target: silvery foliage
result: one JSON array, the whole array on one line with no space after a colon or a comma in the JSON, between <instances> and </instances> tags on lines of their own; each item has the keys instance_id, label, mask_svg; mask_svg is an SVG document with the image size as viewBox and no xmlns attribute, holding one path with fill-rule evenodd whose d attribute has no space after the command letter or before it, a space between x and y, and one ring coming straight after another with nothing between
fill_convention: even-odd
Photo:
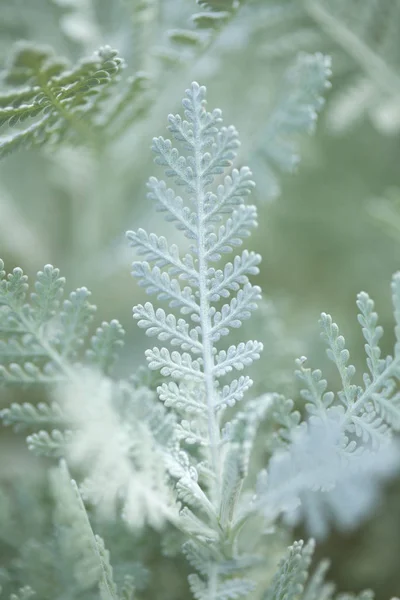
<instances>
[{"instance_id":1,"label":"silvery foliage","mask_svg":"<svg viewBox=\"0 0 400 600\"><path fill-rule=\"evenodd\" d=\"M33 291L29 294L28 276L17 266L11 273L6 274L3 262L0 258L0 330L2 337L0 341L0 383L10 385L37 383L55 384L68 380L72 376L74 364L84 361L107 372L116 359L116 351L121 344L124 332L119 322L115 320L109 323L104 322L90 341L89 347L84 351L85 343L96 308L90 301L91 292L85 287L78 288L65 298L65 278L60 276L60 271L49 264L38 272Z\"/></svg>"},{"instance_id":2,"label":"silvery foliage","mask_svg":"<svg viewBox=\"0 0 400 600\"><path fill-rule=\"evenodd\" d=\"M155 402L154 393L145 388L135 388L128 382L115 382L92 371L84 371L76 381L67 383L57 390L57 401L72 431L65 448L65 455L70 466L74 468L85 467L86 476L80 484L80 491L84 500L93 506L100 520L113 521L119 514L130 529L141 529L147 524L159 530L167 519L173 520L176 513L174 496L166 476L162 458L162 448L173 433L175 421L172 415L167 415L163 406ZM29 436L28 445L38 452L34 436Z\"/></svg>"},{"instance_id":3,"label":"silvery foliage","mask_svg":"<svg viewBox=\"0 0 400 600\"><path fill-rule=\"evenodd\" d=\"M395 329L396 339L393 356L381 357L379 342L383 334L372 299L364 291L357 296L358 317L365 343L366 360L368 371L363 374L363 386L354 383L355 367L348 362L350 356L338 327L330 315L322 313L320 323L323 338L327 345L327 357L336 364L342 387L336 395L328 390L328 384L319 369L313 370L305 366L305 357L298 359L296 375L304 388L301 392L308 418L308 422L300 422L300 414L293 410L293 401L276 397L274 415L280 427L276 440L279 450L271 459L268 470L260 474L258 481L258 503L270 519L282 513L291 525L304 517L313 536L323 538L327 533L331 519L340 528L347 530L358 525L375 504L379 493L379 482L393 475L399 468L399 449L393 438L393 432L400 431L400 396L397 383L400 378L400 273L395 273L392 282L392 296L396 325Z\"/></svg>"},{"instance_id":4,"label":"silvery foliage","mask_svg":"<svg viewBox=\"0 0 400 600\"><path fill-rule=\"evenodd\" d=\"M138 528L149 521L155 528L163 523L169 510L170 491L165 480L165 471L158 457L157 446L162 446L172 424L163 407L154 401L154 394L145 388L135 386L125 381L115 382L108 376L123 342L124 331L117 320L102 323L88 341L89 329L96 307L89 302L90 292L85 288L79 288L63 300L65 281L56 268L48 264L37 275L34 290L28 295L28 278L18 267L6 276L3 263L0 259L0 360L0 383L10 385L46 384L55 390L51 404L41 402L36 405L14 403L0 412L4 425L13 426L16 431L30 431L27 440L28 448L38 455L56 458L67 458L71 466L84 465L89 474L80 486L86 500L95 505L99 513L108 518L114 514L118 503L123 503L126 524Z\"/></svg>"},{"instance_id":5,"label":"silvery foliage","mask_svg":"<svg viewBox=\"0 0 400 600\"><path fill-rule=\"evenodd\" d=\"M113 382L108 375L124 333L117 320L102 324L87 345L86 340L95 307L89 303L90 292L82 287L63 300L65 279L50 264L38 273L34 291L27 298L28 280L19 267L7 276L0 260L0 280L1 382L8 385L40 383L61 389L52 404L14 404L0 414L5 424L20 429L48 427L28 437L28 444L36 453L63 459L52 478L58 519L67 537L65 557L74 545L70 560L77 561L76 584L86 586L78 562L86 556L102 598L122 599L126 593L115 586L109 557L102 540L93 534L83 500L87 499L104 511L102 496L111 512L122 506L126 522L160 526L167 517L187 537L182 549L195 572L188 577L191 590L197 600L213 600L248 597L254 588L251 569L263 565L265 549L260 542L280 515L293 522L300 511L316 505L314 493L320 494L330 509L336 509L343 490L350 493L349 515L360 518L354 508L362 495L369 506L376 491L375 481L393 472L397 455L390 446L391 433L399 428L397 380L400 372L400 273L393 277L393 295L397 340L393 357L382 358L378 343L382 335L372 301L365 292L358 295L359 319L366 342L368 373L363 376L364 386L353 384L354 373L343 338L329 315L322 314L321 323L330 357L338 367L343 389L336 396L329 391L320 371L306 368L304 358L297 362L309 419L303 423L291 400L270 393L248 401L227 422L226 411L241 401L253 382L245 375L230 376L259 358L263 344L253 340L223 347L223 340L253 312L262 292L248 280L259 271L260 255L245 250L221 266L223 256L238 247L256 224L256 208L245 203L254 185L248 168L231 169L239 144L236 129L221 126L221 111L206 112L205 88L193 83L183 102L185 117L169 115L169 130L182 149L182 155L167 138L153 138L156 161L183 192L184 199L155 176L149 179L149 198L189 240L189 251L183 255L163 237L142 230L128 233L128 238L143 260L133 262L133 273L145 290L170 305L170 313L147 302L132 309L139 326L171 348L156 346L146 352L149 368L166 377L157 389L161 403L154 405L152 393L139 393L133 382ZM287 552L263 596L267 600L332 600L335 589L324 582L325 562L308 578L313 543L296 542ZM269 466L258 475L255 488L242 492L258 427L266 417L273 417L279 425ZM80 490L68 474L67 461L91 463L93 468ZM247 529L254 537L250 551L240 534ZM315 531L322 525L317 505ZM363 600L373 598L368 591L358 597ZM113 440L106 448L103 438ZM352 496L358 487L357 503Z\"/></svg>"},{"instance_id":6,"label":"silvery foliage","mask_svg":"<svg viewBox=\"0 0 400 600\"><path fill-rule=\"evenodd\" d=\"M176 492L181 504L179 527L189 536L182 549L196 572L189 576L190 589L197 600L247 597L254 585L247 575L263 560L259 554L241 551L240 533L252 520L264 517L266 532L280 514L290 515L309 491L334 487L340 478L346 458L358 458L367 439L358 440L355 428L342 417L343 409L333 406L334 394L323 394L326 386L318 372L310 373L299 363L311 390L303 393L311 416L309 422L300 423L300 414L292 411L294 403L276 395L265 395L250 401L226 423L225 409L241 401L252 383L250 377L241 375L229 381L226 376L242 369L259 358L263 346L257 341L240 342L237 346L220 347L224 338L250 316L260 298L260 289L249 282L248 276L258 273L259 256L246 250L218 268L214 264L241 244L256 224L256 208L244 203L253 186L249 169L231 169L239 144L234 127L222 127L220 110L206 111L205 89L194 82L183 100L184 116L169 115L169 130L181 151L164 137L153 138L155 161L173 181L175 190L155 177L150 177L148 197L189 240L189 252L181 256L176 244L169 244L166 238L141 230L127 232L130 243L144 259L133 263L133 274L141 286L176 311L168 312L148 302L134 306L133 316L148 335L169 344L171 348L155 346L145 352L149 368L160 372L166 379L158 388L159 399L177 415L175 435L165 456L167 467L176 484ZM305 586L312 552L312 544L304 547L300 541L290 548L264 598L315 598L323 591L326 598L332 598L333 588L324 583L322 567ZM252 497L242 491L258 426L266 417L274 413L283 426L277 435L279 442L267 470L260 473ZM369 299L361 295L364 333L370 343L374 340L374 316ZM333 327L334 346L339 348L340 360L346 362L346 354L340 354L342 343ZM372 369L378 359L376 350L367 350ZM383 460L380 455L376 460L379 472ZM373 468L367 460L366 469L370 474ZM387 442L386 428L381 440ZM372 381L365 379L368 390ZM185 194L176 195L179 187Z\"/></svg>"},{"instance_id":7,"label":"silvery foliage","mask_svg":"<svg viewBox=\"0 0 400 600\"><path fill-rule=\"evenodd\" d=\"M194 13L185 27L164 31L164 19L154 0L143 0L139 2L125 2L127 13L131 18L134 31L134 49L140 70L128 75L123 73L126 63L116 50L108 46L101 47L91 56L85 56L72 65L65 58L58 56L52 47L29 41L8 42L8 63L2 70L0 97L0 160L14 152L30 148L69 143L88 146L95 154L123 136L127 130L139 121L160 96L159 81L163 86L165 61L181 67L205 51L236 15L241 3L234 0L203 1L193 2ZM101 18L88 9L85 2L67 2L54 0L52 9L64 15L60 22L63 35L91 48L101 36ZM19 29L22 36L31 39L27 33L35 21L40 21L41 9L37 7L23 16L30 25L22 26L20 10L6 2L0 5L0 23L7 23L3 31ZM161 42L155 53L153 47L155 30ZM173 8L169 4L167 13Z\"/></svg>"},{"instance_id":8,"label":"silvery foliage","mask_svg":"<svg viewBox=\"0 0 400 600\"><path fill-rule=\"evenodd\" d=\"M193 82L183 101L184 117L169 115L169 131L182 149L182 155L169 139L153 138L155 161L165 168L165 172L184 193L185 200L161 180L151 177L148 183L149 198L190 241L189 252L182 256L175 244L169 244L166 239L140 229L127 234L131 244L145 260L133 262L133 274L147 291L179 312L180 316L153 306L150 302L133 307L133 316L148 335L170 344L171 349L156 346L145 352L149 367L169 378L157 388L160 399L178 415L175 447L167 461L170 474L176 481L177 496L183 504L181 512L182 526L192 538L185 546L185 553L198 572L190 576L190 585L195 598L230 598L246 596L254 585L248 579L232 575L240 573L243 559L235 551L237 508L241 487L247 471L251 446L258 423L271 405L271 397L260 398L257 404L250 404L222 429L222 419L226 409L240 402L252 383L249 376L240 375L227 382L226 375L244 369L260 357L262 343L252 340L225 347L220 345L233 328L238 328L254 311L261 296L261 289L249 282L249 276L258 273L260 255L245 250L220 268L215 266L223 256L239 247L256 224L256 207L245 203L254 185L249 168L230 169L239 145L236 128L221 126L221 110L208 112L205 107L205 88ZM194 445L200 458L196 463L183 448ZM246 569L252 565L246 556ZM230 173L221 177L228 167Z\"/></svg>"}]
</instances>

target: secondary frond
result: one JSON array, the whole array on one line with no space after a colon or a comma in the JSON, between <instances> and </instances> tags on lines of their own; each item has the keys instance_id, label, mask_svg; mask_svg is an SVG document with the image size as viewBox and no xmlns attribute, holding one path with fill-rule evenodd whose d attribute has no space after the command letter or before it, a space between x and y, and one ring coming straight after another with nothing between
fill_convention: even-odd
<instances>
[{"instance_id":1,"label":"secondary frond","mask_svg":"<svg viewBox=\"0 0 400 600\"><path fill-rule=\"evenodd\" d=\"M288 550L286 556L281 561L270 588L263 597L263 600L297 600L301 595L304 589L304 585L307 579L315 544L311 540L305 547L303 541L299 541L294 543Z\"/></svg>"},{"instance_id":2,"label":"secondary frond","mask_svg":"<svg viewBox=\"0 0 400 600\"><path fill-rule=\"evenodd\" d=\"M57 383L70 377L72 365L82 358L86 364L95 366L107 372L111 369L116 359L118 349L123 342L124 331L118 321L104 322L91 339L85 352L84 348L96 307L90 303L90 293L84 286L72 292L63 301L65 281L60 275L59 270L51 265L46 265L43 270L38 272L33 291L29 294L28 278L19 267L7 276L0 258L0 329L3 339L0 345L0 355L3 359L3 363L0 367L0 381L8 384L27 383Z\"/></svg>"},{"instance_id":3,"label":"secondary frond","mask_svg":"<svg viewBox=\"0 0 400 600\"><path fill-rule=\"evenodd\" d=\"M329 565L327 561L320 562L314 571L311 575L309 573L315 546L314 540L310 540L306 545L301 539L289 547L285 557L281 561L272 583L268 590L263 596L263 600L361 600L374 600L374 594L369 590L365 590L356 595L343 593L335 594L335 585L325 582L325 578Z\"/></svg>"},{"instance_id":4,"label":"secondary frond","mask_svg":"<svg viewBox=\"0 0 400 600\"><path fill-rule=\"evenodd\" d=\"M8 125L8 131L0 139L0 158L20 148L26 148L47 143L57 143L66 139L87 143L98 143L101 131L97 113L100 112L100 105L106 98L105 89L117 80L123 64L116 51L107 46L100 49L92 58L83 60L71 68L64 59L57 58L50 48L26 43L16 47L5 76L5 82L14 89L0 95L0 127Z\"/></svg>"},{"instance_id":5,"label":"secondary frond","mask_svg":"<svg viewBox=\"0 0 400 600\"><path fill-rule=\"evenodd\" d=\"M266 125L262 132L262 137L259 142L258 153L263 162L260 166L260 176L264 176L263 198L267 199L277 197L280 193L280 186L275 171L293 172L299 163L300 159L298 144L299 136L303 134L310 134L314 132L318 115L325 101L323 95L330 86L331 64L330 58L319 53L313 54L300 53L293 64L285 74L284 82L275 106L268 117Z\"/></svg>"},{"instance_id":6,"label":"secondary frond","mask_svg":"<svg viewBox=\"0 0 400 600\"><path fill-rule=\"evenodd\" d=\"M63 301L65 280L60 274L59 270L48 264L38 273L33 292L29 293L28 279L19 267L7 276L4 270L4 264L0 259L0 332L3 338L0 345L0 354L2 361L0 368L0 383L8 385L43 385L51 389L61 383L65 385L79 377L79 372L85 367L106 373L110 372L117 358L118 351L123 343L124 331L118 321L103 322L88 341L89 328L93 319L95 308L89 301L90 293L86 288L79 288ZM15 431L27 430L33 432L27 439L29 449L38 454L55 457L65 456L67 444L70 440L71 420L56 400L48 404L40 401L37 405L13 403L0 412L0 417L4 425L13 427Z\"/></svg>"},{"instance_id":7,"label":"secondary frond","mask_svg":"<svg viewBox=\"0 0 400 600\"><path fill-rule=\"evenodd\" d=\"M279 428L272 444L275 450L267 471L259 474L253 510L261 509L269 520L281 512L289 514L295 523L304 503L305 511L310 494L314 494L313 515L314 535L322 537L326 534L326 520L333 515L338 524L345 523L348 528L350 516L355 523L364 518L376 494L372 482L379 482L393 475L398 467L398 451L392 442L393 436L400 429L400 395L397 388L400 378L400 273L393 276L392 289L396 341L393 354L382 358L379 342L384 330L379 326L373 302L364 291L357 296L358 318L365 341L366 370L362 378L362 386L354 381L356 373L343 337L330 315L322 313L320 323L328 357L336 365L340 383L339 392L332 393L320 369L313 370L305 366L305 356L297 361L297 374L302 386L301 395L304 400L308 419L301 422L299 412L294 410L294 403L281 397L275 398L272 413ZM352 500L346 504L346 510L341 509L341 494L348 494L350 487Z\"/></svg>"},{"instance_id":8,"label":"secondary frond","mask_svg":"<svg viewBox=\"0 0 400 600\"><path fill-rule=\"evenodd\" d=\"M333 405L334 393L326 392L327 383L322 377L320 371L310 371L300 361L298 375L307 386L303 394L308 403L306 407L311 414L321 416L329 411L339 413L341 426L349 437L348 446L350 451L362 440L376 449L390 437L390 429L397 432L400 427L400 396L397 390L397 383L400 379L400 364L399 343L395 344L393 356L389 355L382 359L379 341L384 331L377 323L378 316L374 309L374 303L364 291L357 296L357 305L360 312L358 318L365 341L366 361L368 371L364 373L362 386L353 383L355 368L349 362L349 353L345 346L344 338L330 316L322 312L321 319L322 336L328 345L327 356L336 364L343 388L337 393L338 405ZM400 276L398 272L392 279L392 295L397 336L400 310Z\"/></svg>"}]
</instances>

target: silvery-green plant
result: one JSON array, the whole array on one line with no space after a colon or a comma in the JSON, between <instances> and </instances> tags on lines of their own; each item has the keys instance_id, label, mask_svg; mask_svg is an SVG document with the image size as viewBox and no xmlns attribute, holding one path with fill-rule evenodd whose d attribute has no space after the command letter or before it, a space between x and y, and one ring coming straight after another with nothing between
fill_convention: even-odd
<instances>
[{"instance_id":1,"label":"silvery-green plant","mask_svg":"<svg viewBox=\"0 0 400 600\"><path fill-rule=\"evenodd\" d=\"M240 142L234 127L222 127L221 110L206 111L205 88L193 82L183 101L184 115L169 115L169 130L178 146L160 136L152 141L157 164L163 167L173 187L152 176L149 181L149 198L188 240L186 253L160 236L140 229L126 234L142 260L133 262L133 273L141 286L172 310L167 311L148 302L135 306L132 315L142 329L162 343L146 352L149 370L159 371L163 379L156 390L162 403L156 404L153 393L134 381L113 381L109 375L124 334L118 321L104 322L87 344L86 339L94 311L87 288L81 288L62 301L65 281L50 264L40 272L27 304L28 280L18 267L7 276L0 262L0 353L4 364L0 370L1 382L10 385L39 383L56 388L53 404L14 404L2 411L3 422L19 429L40 429L28 437L28 446L38 454L62 459L51 475L51 487L56 506L54 521L59 532L57 552L71 567L70 597L80 597L97 585L102 599L133 598L135 592L129 576L119 587L114 580L112 561L102 539L93 532L85 502L104 517L121 509L129 529L149 523L158 528L167 520L182 534L183 552L194 571L189 577L190 590L197 600L260 598L267 600L331 600L335 588L324 581L327 565L322 562L309 578L314 542L296 542L288 549L271 578L262 575L278 517L293 519L294 512L315 506L314 492L324 494L347 486L357 473L357 490L351 489L354 503L365 496L371 505L375 481L392 473L398 460L389 440L399 424L397 381L400 377L400 274L393 277L393 298L397 339L393 357L382 358L378 343L382 334L372 300L363 292L358 297L359 318L366 344L368 372L361 387L352 383L354 372L344 340L329 315L322 314L321 325L329 348L328 355L338 367L343 389L334 397L320 372L305 368L305 358L297 362L309 419L303 422L292 401L272 393L245 400L253 381L241 371L261 357L262 343L252 340L229 345L229 334L254 312L262 291L248 279L257 274L261 256L245 249L230 261L223 259L243 243L257 223L257 209L247 201L254 185L248 167L232 168ZM250 466L258 427L264 420L277 426L269 441L270 461L253 481ZM76 460L88 470L80 486L71 480L68 469L76 469ZM22 588L18 597L29 598L30 588ZM358 595L359 600L372 599L370 591Z\"/></svg>"},{"instance_id":2,"label":"silvery-green plant","mask_svg":"<svg viewBox=\"0 0 400 600\"><path fill-rule=\"evenodd\" d=\"M249 282L249 275L256 275L261 257L246 250L221 266L221 259L239 246L257 223L255 206L245 204L253 186L249 169L231 169L239 145L235 128L221 126L221 111L207 112L204 88L194 82L183 100L184 116L169 115L169 130L179 146L162 137L153 139L155 159L175 185L175 190L153 176L149 181L149 198L189 239L189 252L181 256L176 245L142 229L127 234L132 245L146 260L133 262L133 274L147 291L180 312L179 318L148 302L133 308L133 316L148 335L169 343L171 349L157 346L145 352L150 367L169 379L158 387L159 398L178 415L173 461L167 460L170 473L177 481L176 490L182 504L181 521L189 539L183 550L196 572L189 579L193 594L197 599L246 597L254 583L242 574L244 564L246 574L259 563L260 555L250 555L241 547L240 534L247 523L261 514L270 526L280 514L293 511L305 491L329 489L344 477L352 477L360 466L360 454L370 477L384 477L396 467L395 453L386 454L390 426L397 430L396 403L393 380L397 374L396 359L381 359L378 341L382 333L376 325L377 318L372 301L363 292L358 299L370 374L364 376L365 389L351 385L354 367L347 367L348 353L331 317L323 314L321 319L324 335L330 347L327 355L337 363L344 387L334 407L334 393L325 393L327 385L319 372L303 368L304 358L299 361L299 376L308 389L303 392L310 418L309 423L300 423L300 414L293 411L293 402L269 394L250 401L229 420L225 418L226 409L241 401L253 382L249 376L231 376L261 357L262 345L254 340L228 345L223 343L233 327L237 328L253 313L261 290ZM270 413L282 426L278 436L281 440L267 470L260 473L253 498L242 492L258 426ZM297 583L293 574L287 577L287 562L282 562L282 569L264 598L298 598L306 567L301 568ZM400 303L398 295L398 275L393 282L395 313ZM289 551L307 558L307 552L300 544ZM186 452L189 446L196 446L195 459ZM389 455L390 459L384 470L382 465ZM184 199L176 192L183 189Z\"/></svg>"},{"instance_id":3,"label":"silvery-green plant","mask_svg":"<svg viewBox=\"0 0 400 600\"><path fill-rule=\"evenodd\" d=\"M199 573L191 576L190 585L196 598L232 597L246 594L253 585L246 579L229 577L229 571L240 571L240 557L235 557L238 531L237 514L241 488L248 468L249 448L257 423L270 404L270 397L260 399L257 408L240 413L222 428L222 420L226 408L239 402L252 383L250 377L241 375L224 384L224 379L230 372L242 370L260 357L262 343L252 340L223 348L224 338L256 309L261 290L249 282L248 275L258 274L259 254L245 250L220 269L216 267L222 256L240 246L256 223L256 207L245 203L253 186L249 168L234 169L222 178L223 173L230 167L239 145L237 131L232 127L221 127L221 110L208 112L205 107L205 88L194 82L183 100L185 118L169 115L169 129L183 150L183 156L168 139L154 137L153 146L157 163L165 167L166 173L185 194L187 203L162 181L152 177L149 181L149 197L190 241L189 252L181 256L176 245L168 245L166 239L144 231L128 232L129 241L147 260L133 263L133 273L141 285L174 308L178 308L182 316L178 317L148 303L134 307L133 316L148 334L170 343L173 349L155 347L145 353L150 367L169 379L158 388L160 399L178 414L177 440L198 447L200 469L178 443L171 473L177 480L177 494L185 505L181 514L192 537L205 539ZM190 561L194 561L193 552L197 553L196 544L191 540L184 547ZM217 177L222 179L217 185L212 185Z\"/></svg>"}]
</instances>

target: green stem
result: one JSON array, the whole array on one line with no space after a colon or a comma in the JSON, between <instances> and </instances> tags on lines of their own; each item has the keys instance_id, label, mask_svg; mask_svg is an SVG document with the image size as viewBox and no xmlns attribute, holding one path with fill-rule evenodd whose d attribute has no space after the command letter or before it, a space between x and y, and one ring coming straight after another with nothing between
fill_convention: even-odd
<instances>
[{"instance_id":1,"label":"green stem","mask_svg":"<svg viewBox=\"0 0 400 600\"><path fill-rule=\"evenodd\" d=\"M199 118L195 117L193 126L194 132L195 187L197 205L198 227L197 240L199 283L200 324L201 324L203 351L203 368L208 420L208 431L209 437L211 466L215 478L211 490L211 496L213 504L217 512L221 502L221 469L219 452L220 438L220 433L215 411L215 392L213 343L211 337L212 326L210 317L209 292L207 280L208 263L206 252L204 199L205 200L204 188L201 165L201 124ZM208 578L208 600L217 600L218 578L217 564L213 564L209 569Z\"/></svg>"},{"instance_id":2,"label":"green stem","mask_svg":"<svg viewBox=\"0 0 400 600\"><path fill-rule=\"evenodd\" d=\"M100 137L92 127L88 126L86 122L79 118L72 112L68 111L65 107L54 94L47 81L43 79L40 72L37 74L40 87L43 92L49 99L56 110L77 132L83 139L84 142L89 141L95 150L102 147Z\"/></svg>"},{"instance_id":3,"label":"green stem","mask_svg":"<svg viewBox=\"0 0 400 600\"><path fill-rule=\"evenodd\" d=\"M207 279L208 264L205 251L204 200L205 199L201 168L201 126L197 118L194 125L195 151L195 163L196 167L195 180L195 187L198 211L198 238L197 242L198 256L199 283L200 319L202 335L203 355L203 368L207 406L208 422L208 429L210 444L211 464L215 479L215 483L212 488L214 505L218 508L220 501L220 466L219 453L220 433L215 414L215 386L213 374L214 366L213 344L211 338L211 330L210 307L208 299L209 293Z\"/></svg>"}]
</instances>

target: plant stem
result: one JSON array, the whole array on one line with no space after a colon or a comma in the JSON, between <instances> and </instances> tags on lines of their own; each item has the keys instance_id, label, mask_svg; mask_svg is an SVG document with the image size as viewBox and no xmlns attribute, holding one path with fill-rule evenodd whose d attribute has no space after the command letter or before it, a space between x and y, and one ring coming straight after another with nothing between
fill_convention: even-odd
<instances>
[{"instance_id":1,"label":"plant stem","mask_svg":"<svg viewBox=\"0 0 400 600\"><path fill-rule=\"evenodd\" d=\"M208 429L210 444L211 464L215 477L215 482L212 488L212 499L216 508L220 505L220 475L219 442L220 433L215 413L215 388L213 372L214 367L213 344L211 338L211 329L210 308L208 298L207 272L208 268L205 247L204 202L204 189L201 168L201 125L198 117L194 123L194 130L195 146L194 150L195 166L195 187L198 217L198 237L197 241L199 281L200 319L202 335L203 353L203 366L208 419Z\"/></svg>"}]
</instances>

